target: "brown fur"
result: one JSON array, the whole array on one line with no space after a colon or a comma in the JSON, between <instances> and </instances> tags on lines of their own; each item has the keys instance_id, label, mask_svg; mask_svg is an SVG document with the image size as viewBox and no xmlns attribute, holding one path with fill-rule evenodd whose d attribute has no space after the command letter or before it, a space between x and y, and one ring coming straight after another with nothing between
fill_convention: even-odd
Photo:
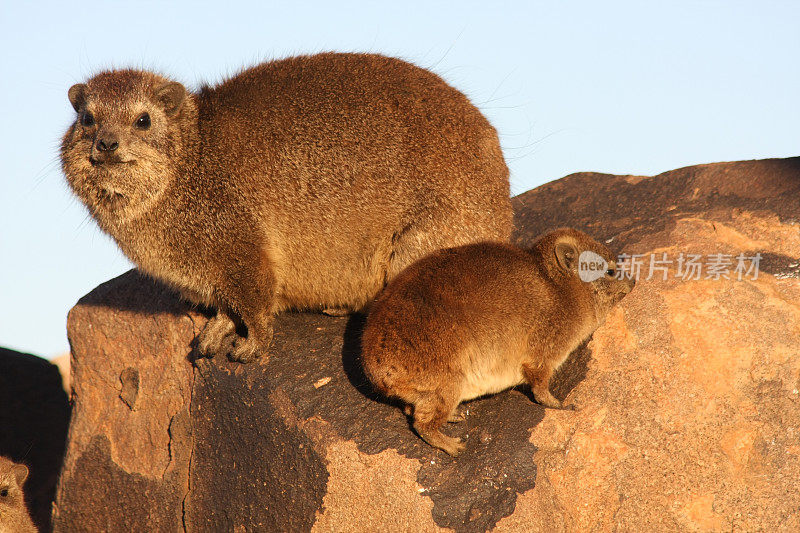
<instances>
[{"instance_id":1,"label":"brown fur","mask_svg":"<svg viewBox=\"0 0 800 533\"><path fill-rule=\"evenodd\" d=\"M70 99L79 116L62 141L62 163L68 182L101 226L140 269L180 290L189 300L219 309L199 337L200 350L210 354L228 351L233 360L251 361L263 353L271 340L273 314L288 308L326 308L334 312L359 310L394 276L417 259L436 249L483 240L509 240L511 227L508 175L495 130L466 98L434 74L402 61L377 55L327 53L264 63L249 69L216 86L188 94L181 85L149 72L126 70L104 72L70 89ZM152 124L146 131L134 124L146 111ZM235 323L246 325L247 338L236 336ZM83 125L85 113L92 113L94 124Z\"/></svg>"},{"instance_id":2,"label":"brown fur","mask_svg":"<svg viewBox=\"0 0 800 533\"><path fill-rule=\"evenodd\" d=\"M28 468L24 465L15 463L4 457L0 457L0 533L28 533L37 531L27 510L24 497L23 485L28 476Z\"/></svg>"},{"instance_id":3,"label":"brown fur","mask_svg":"<svg viewBox=\"0 0 800 533\"><path fill-rule=\"evenodd\" d=\"M612 306L631 290L634 282L606 276L590 283L580 281L576 264L581 251L591 250L608 261L610 269L616 268L614 258L608 248L575 229L560 229L544 235L528 251L504 243L479 243L438 251L413 264L388 285L371 306L362 338L362 357L365 373L381 393L399 399L413 409L414 428L425 441L455 456L465 447L460 440L445 436L439 429L446 421L455 419L455 410L460 402L506 389L522 383L529 383L537 403L559 409L563 405L549 392L549 382L553 373L563 362L601 323Z\"/></svg>"}]
</instances>

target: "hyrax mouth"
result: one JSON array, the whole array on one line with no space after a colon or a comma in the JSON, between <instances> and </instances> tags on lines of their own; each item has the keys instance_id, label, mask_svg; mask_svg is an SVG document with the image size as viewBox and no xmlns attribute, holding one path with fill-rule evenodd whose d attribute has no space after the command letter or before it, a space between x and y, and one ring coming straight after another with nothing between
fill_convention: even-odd
<instances>
[{"instance_id":1,"label":"hyrax mouth","mask_svg":"<svg viewBox=\"0 0 800 533\"><path fill-rule=\"evenodd\" d=\"M137 161L134 159L129 160L113 159L98 159L90 155L89 160L90 164L94 167L112 167L118 165L132 165Z\"/></svg>"}]
</instances>

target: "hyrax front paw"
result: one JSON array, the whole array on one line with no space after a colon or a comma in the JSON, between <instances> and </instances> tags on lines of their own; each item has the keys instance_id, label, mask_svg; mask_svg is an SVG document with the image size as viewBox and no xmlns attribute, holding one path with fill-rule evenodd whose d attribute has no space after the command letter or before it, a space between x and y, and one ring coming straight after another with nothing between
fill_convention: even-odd
<instances>
[{"instance_id":1,"label":"hyrax front paw","mask_svg":"<svg viewBox=\"0 0 800 533\"><path fill-rule=\"evenodd\" d=\"M323 308L322 313L328 316L337 317L341 317L348 316L352 313L349 309L343 308Z\"/></svg>"},{"instance_id":2,"label":"hyrax front paw","mask_svg":"<svg viewBox=\"0 0 800 533\"><path fill-rule=\"evenodd\" d=\"M426 441L433 446L442 450L452 457L458 457L466 448L466 444L459 438L446 436L443 434L439 434L441 435L429 442L430 435L427 436Z\"/></svg>"},{"instance_id":3,"label":"hyrax front paw","mask_svg":"<svg viewBox=\"0 0 800 533\"><path fill-rule=\"evenodd\" d=\"M237 337L228 353L228 357L230 361L242 363L251 363L266 354L268 350L268 346L263 346L254 339L248 338Z\"/></svg>"},{"instance_id":4,"label":"hyrax front paw","mask_svg":"<svg viewBox=\"0 0 800 533\"><path fill-rule=\"evenodd\" d=\"M566 404L566 405L562 402L554 398L555 401L546 403L539 401L541 405L548 408L562 410L575 411L576 409L575 404Z\"/></svg>"},{"instance_id":5,"label":"hyrax front paw","mask_svg":"<svg viewBox=\"0 0 800 533\"><path fill-rule=\"evenodd\" d=\"M253 316L243 317L243 321L247 331L247 336L243 337L236 335L232 345L228 351L228 359L241 363L251 363L260 357L266 354L272 341L272 315L262 315L260 316Z\"/></svg>"},{"instance_id":6,"label":"hyrax front paw","mask_svg":"<svg viewBox=\"0 0 800 533\"><path fill-rule=\"evenodd\" d=\"M437 428L433 428L423 425L416 421L413 428L422 439L433 447L443 450L452 457L456 457L465 450L466 444L459 438L447 436Z\"/></svg>"},{"instance_id":7,"label":"hyrax front paw","mask_svg":"<svg viewBox=\"0 0 800 533\"><path fill-rule=\"evenodd\" d=\"M457 410L450 414L450 415L447 421L449 423L455 424L465 422L466 418L465 414L462 412Z\"/></svg>"},{"instance_id":8,"label":"hyrax front paw","mask_svg":"<svg viewBox=\"0 0 800 533\"><path fill-rule=\"evenodd\" d=\"M466 449L466 445L461 439L455 438L451 438L451 442L445 445L443 445L441 449L453 457L457 457Z\"/></svg>"},{"instance_id":9,"label":"hyrax front paw","mask_svg":"<svg viewBox=\"0 0 800 533\"><path fill-rule=\"evenodd\" d=\"M221 311L215 316L208 321L198 336L197 345L199 352L203 355L210 357L217 355L225 355L230 349L235 340L236 334L235 325L232 319Z\"/></svg>"}]
</instances>

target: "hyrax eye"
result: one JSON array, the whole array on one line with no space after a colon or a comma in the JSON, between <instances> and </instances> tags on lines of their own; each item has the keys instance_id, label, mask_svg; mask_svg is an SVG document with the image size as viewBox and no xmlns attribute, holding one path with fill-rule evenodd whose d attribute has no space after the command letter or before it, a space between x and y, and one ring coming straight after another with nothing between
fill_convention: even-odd
<instances>
[{"instance_id":1,"label":"hyrax eye","mask_svg":"<svg viewBox=\"0 0 800 533\"><path fill-rule=\"evenodd\" d=\"M89 112L84 112L81 116L81 124L86 127L92 126L95 124L95 120L93 115Z\"/></svg>"},{"instance_id":2,"label":"hyrax eye","mask_svg":"<svg viewBox=\"0 0 800 533\"><path fill-rule=\"evenodd\" d=\"M4 497L2 498L8 497L9 493L9 489L5 487L1 489L0 490L0 497Z\"/></svg>"},{"instance_id":3,"label":"hyrax eye","mask_svg":"<svg viewBox=\"0 0 800 533\"><path fill-rule=\"evenodd\" d=\"M616 275L616 271L613 269L608 269L606 272L606 276L610 277L614 277Z\"/></svg>"},{"instance_id":4,"label":"hyrax eye","mask_svg":"<svg viewBox=\"0 0 800 533\"><path fill-rule=\"evenodd\" d=\"M135 123L136 128L144 130L149 129L151 125L151 121L150 117L148 113L142 113L137 119Z\"/></svg>"}]
</instances>

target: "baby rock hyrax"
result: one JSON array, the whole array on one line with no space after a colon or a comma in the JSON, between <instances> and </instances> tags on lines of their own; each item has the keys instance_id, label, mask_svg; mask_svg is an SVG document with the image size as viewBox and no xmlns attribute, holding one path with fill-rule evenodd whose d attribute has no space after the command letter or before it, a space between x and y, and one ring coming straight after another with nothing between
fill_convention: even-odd
<instances>
[{"instance_id":1,"label":"baby rock hyrax","mask_svg":"<svg viewBox=\"0 0 800 533\"><path fill-rule=\"evenodd\" d=\"M562 404L548 391L551 376L573 350L594 332L612 306L633 289L633 280L617 278L615 259L608 248L578 230L560 229L540 237L527 251L505 243L478 243L438 251L414 263L391 282L372 304L362 337L362 360L366 375L381 393L402 400L420 438L454 456L463 451L464 443L439 431L445 421L455 421L455 410L461 402L528 382L536 401L546 407L561 408ZM578 260L584 250L599 254L608 263L600 278L586 283L578 275Z\"/></svg>"},{"instance_id":2,"label":"baby rock hyrax","mask_svg":"<svg viewBox=\"0 0 800 533\"><path fill-rule=\"evenodd\" d=\"M263 354L271 341L273 314L288 308L359 310L393 277L417 259L437 249L484 240L509 240L511 225L508 173L494 128L468 99L435 74L400 60L377 55L327 53L262 63L212 87L189 93L183 85L147 71L109 70L69 89L69 99L78 116L64 136L61 150L62 166L70 186L102 228L140 270L179 290L187 300L218 309L198 337L199 350L207 354L228 353L232 359L248 363Z\"/></svg>"},{"instance_id":3,"label":"baby rock hyrax","mask_svg":"<svg viewBox=\"0 0 800 533\"><path fill-rule=\"evenodd\" d=\"M27 509L24 499L23 485L28 475L28 468L24 465L15 463L4 457L0 457L0 533L34 533L38 530L34 526Z\"/></svg>"}]
</instances>

